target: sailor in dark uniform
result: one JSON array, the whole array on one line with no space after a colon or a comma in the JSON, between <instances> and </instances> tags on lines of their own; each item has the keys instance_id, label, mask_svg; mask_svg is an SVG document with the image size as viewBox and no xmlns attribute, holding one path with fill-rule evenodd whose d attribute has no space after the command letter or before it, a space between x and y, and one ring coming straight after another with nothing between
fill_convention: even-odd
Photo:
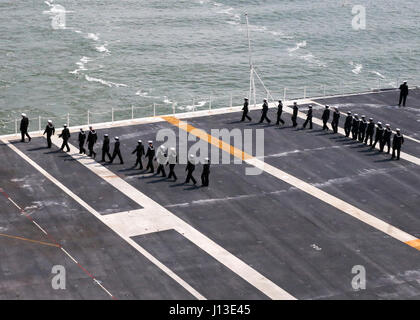
<instances>
[{"instance_id":1,"label":"sailor in dark uniform","mask_svg":"<svg viewBox=\"0 0 420 320\"><path fill-rule=\"evenodd\" d=\"M331 123L334 134L338 132L338 127L339 123L340 113L338 109L339 108L334 108L333 119Z\"/></svg>"},{"instance_id":2,"label":"sailor in dark uniform","mask_svg":"<svg viewBox=\"0 0 420 320\"><path fill-rule=\"evenodd\" d=\"M372 146L373 142L373 137L375 129L375 125L373 121L373 118L369 118L369 122L367 126L366 132L366 136L364 142L367 146L368 142L369 138L370 140L370 141L369 145Z\"/></svg>"},{"instance_id":3,"label":"sailor in dark uniform","mask_svg":"<svg viewBox=\"0 0 420 320\"><path fill-rule=\"evenodd\" d=\"M53 125L51 120L48 120L48 122L45 128L43 135L47 134L47 144L48 148L51 148L52 146L51 136L55 134L55 129L54 125Z\"/></svg>"},{"instance_id":4,"label":"sailor in dark uniform","mask_svg":"<svg viewBox=\"0 0 420 320\"><path fill-rule=\"evenodd\" d=\"M360 120L359 122L358 114L355 114L353 118L352 125L352 138L353 140L357 140L359 130L359 126Z\"/></svg>"},{"instance_id":5,"label":"sailor in dark uniform","mask_svg":"<svg viewBox=\"0 0 420 320\"><path fill-rule=\"evenodd\" d=\"M106 162L105 156L107 155L110 162L112 159L112 157L110 153L110 141L109 136L108 134L104 134L104 138L102 146L102 157L101 162Z\"/></svg>"},{"instance_id":6,"label":"sailor in dark uniform","mask_svg":"<svg viewBox=\"0 0 420 320\"><path fill-rule=\"evenodd\" d=\"M79 154L86 154L86 149L85 151L84 146L86 139L86 134L82 128L80 128L80 131L78 136L79 148Z\"/></svg>"},{"instance_id":7,"label":"sailor in dark uniform","mask_svg":"<svg viewBox=\"0 0 420 320\"><path fill-rule=\"evenodd\" d=\"M323 128L321 129L325 130L329 130L327 123L330 117L330 112L329 107L330 106L326 105L324 111L322 115L323 124Z\"/></svg>"},{"instance_id":8,"label":"sailor in dark uniform","mask_svg":"<svg viewBox=\"0 0 420 320\"><path fill-rule=\"evenodd\" d=\"M349 111L348 110L347 115L345 122L344 129L346 137L349 137L351 131L352 123L353 118L352 115L351 111Z\"/></svg>"},{"instance_id":9,"label":"sailor in dark uniform","mask_svg":"<svg viewBox=\"0 0 420 320\"><path fill-rule=\"evenodd\" d=\"M310 105L308 106L307 117L304 123L303 124L302 128L306 128L306 127L309 122L309 129L313 129L313 122L312 124L313 112L312 105Z\"/></svg>"},{"instance_id":10,"label":"sailor in dark uniform","mask_svg":"<svg viewBox=\"0 0 420 320\"><path fill-rule=\"evenodd\" d=\"M146 170L150 169L150 173L154 173L154 167L153 162L155 155L155 150L152 141L148 141L148 146L149 144L145 157L148 158L148 162L146 168Z\"/></svg>"},{"instance_id":11,"label":"sailor in dark uniform","mask_svg":"<svg viewBox=\"0 0 420 320\"><path fill-rule=\"evenodd\" d=\"M382 153L386 144L388 148L387 152L389 155L390 151L391 139L392 131L389 124L386 124L386 127L384 131L381 145L380 150Z\"/></svg>"},{"instance_id":12,"label":"sailor in dark uniform","mask_svg":"<svg viewBox=\"0 0 420 320\"><path fill-rule=\"evenodd\" d=\"M175 182L177 179L177 177L174 170L176 163L177 165L178 159L176 152L176 149L173 147L171 147L169 151L168 157L168 161L166 165L169 165L169 172L168 179L172 178L173 177Z\"/></svg>"},{"instance_id":13,"label":"sailor in dark uniform","mask_svg":"<svg viewBox=\"0 0 420 320\"><path fill-rule=\"evenodd\" d=\"M209 186L209 182L210 166L210 162L209 158L205 158L205 161L203 165L203 170L201 175L202 185L202 186L206 187Z\"/></svg>"},{"instance_id":14,"label":"sailor in dark uniform","mask_svg":"<svg viewBox=\"0 0 420 320\"><path fill-rule=\"evenodd\" d=\"M27 136L30 142L31 140L31 138L28 133L29 121L29 120L25 113L23 113L21 114L22 118L20 123L21 141L21 142L25 142L25 136Z\"/></svg>"},{"instance_id":15,"label":"sailor in dark uniform","mask_svg":"<svg viewBox=\"0 0 420 320\"><path fill-rule=\"evenodd\" d=\"M138 143L136 147L133 151L132 154L136 154L136 161L134 166L132 167L135 168L139 163L140 167L139 169L142 170L143 168L142 160L141 159L144 154L145 156L145 151L143 143L142 145L142 140L138 140Z\"/></svg>"},{"instance_id":16,"label":"sailor in dark uniform","mask_svg":"<svg viewBox=\"0 0 420 320\"><path fill-rule=\"evenodd\" d=\"M189 183L190 180L192 180L193 184L196 185L196 181L192 174L194 172L195 168L195 159L194 155L191 154L189 157L185 171L187 171L187 175L186 179L184 183Z\"/></svg>"},{"instance_id":17,"label":"sailor in dark uniform","mask_svg":"<svg viewBox=\"0 0 420 320\"><path fill-rule=\"evenodd\" d=\"M399 105L400 107L402 102L404 107L406 105L406 101L409 91L408 84L407 86L407 81L404 81L404 83L400 85L399 90L400 88L400 96L399 101Z\"/></svg>"},{"instance_id":18,"label":"sailor in dark uniform","mask_svg":"<svg viewBox=\"0 0 420 320\"><path fill-rule=\"evenodd\" d=\"M97 134L95 130L94 130L92 126L89 127L90 130L87 139L87 141L89 153L90 158L93 154L94 159L96 157L96 153L93 149L95 144L97 140Z\"/></svg>"},{"instance_id":19,"label":"sailor in dark uniform","mask_svg":"<svg viewBox=\"0 0 420 320\"><path fill-rule=\"evenodd\" d=\"M294 102L293 109L292 117L291 118L293 125L293 127L296 127L297 125L298 107L297 102Z\"/></svg>"},{"instance_id":20,"label":"sailor in dark uniform","mask_svg":"<svg viewBox=\"0 0 420 320\"><path fill-rule=\"evenodd\" d=\"M375 141L372 147L373 150L375 147L378 142L381 149L382 141L383 137L384 129L381 122L378 122L377 124L375 136Z\"/></svg>"},{"instance_id":21,"label":"sailor in dark uniform","mask_svg":"<svg viewBox=\"0 0 420 320\"><path fill-rule=\"evenodd\" d=\"M249 109L248 107L249 103L248 102L248 98L245 97L244 100L244 104L242 109L243 111L242 117L241 121L243 122L245 119L246 118L250 121L252 120L250 116L248 116Z\"/></svg>"},{"instance_id":22,"label":"sailor in dark uniform","mask_svg":"<svg viewBox=\"0 0 420 320\"><path fill-rule=\"evenodd\" d=\"M283 119L281 117L283 110L283 105L281 100L278 101L277 118L276 125L279 125L280 121L283 125L285 123Z\"/></svg>"},{"instance_id":23,"label":"sailor in dark uniform","mask_svg":"<svg viewBox=\"0 0 420 320\"><path fill-rule=\"evenodd\" d=\"M265 98L263 103L262 110L262 115L260 120L259 123L261 123L265 120L269 123L271 123L271 121L267 116L268 110L269 110L267 98L266 100Z\"/></svg>"},{"instance_id":24,"label":"sailor in dark uniform","mask_svg":"<svg viewBox=\"0 0 420 320\"><path fill-rule=\"evenodd\" d=\"M162 173L162 177L166 177L165 166L168 160L167 157L167 150L165 146L163 145L161 145L159 149L157 151L156 160L157 158L158 165L156 174Z\"/></svg>"},{"instance_id":25,"label":"sailor in dark uniform","mask_svg":"<svg viewBox=\"0 0 420 320\"><path fill-rule=\"evenodd\" d=\"M395 151L397 151L396 160L399 160L400 158L400 153L402 145L404 142L404 138L400 131L401 130L397 128L393 138L393 148L392 159L396 158L395 157Z\"/></svg>"},{"instance_id":26,"label":"sailor in dark uniform","mask_svg":"<svg viewBox=\"0 0 420 320\"><path fill-rule=\"evenodd\" d=\"M120 149L120 144L119 137L114 137L115 141L113 153L111 159L109 163L113 163L113 162L117 155L118 156L120 161L120 164L124 164L123 158L122 157Z\"/></svg>"},{"instance_id":27,"label":"sailor in dark uniform","mask_svg":"<svg viewBox=\"0 0 420 320\"><path fill-rule=\"evenodd\" d=\"M367 122L364 115L362 115L362 119L360 120L359 125L358 140L361 142L363 142L365 137L367 125Z\"/></svg>"},{"instance_id":28,"label":"sailor in dark uniform","mask_svg":"<svg viewBox=\"0 0 420 320\"><path fill-rule=\"evenodd\" d=\"M64 148L65 147L67 148L67 152L71 151L70 150L70 148L68 144L68 140L70 139L70 132L68 128L67 129L67 124L64 124L64 128L59 136L59 138L62 138L63 140L62 146L61 146L60 150L61 152Z\"/></svg>"}]
</instances>

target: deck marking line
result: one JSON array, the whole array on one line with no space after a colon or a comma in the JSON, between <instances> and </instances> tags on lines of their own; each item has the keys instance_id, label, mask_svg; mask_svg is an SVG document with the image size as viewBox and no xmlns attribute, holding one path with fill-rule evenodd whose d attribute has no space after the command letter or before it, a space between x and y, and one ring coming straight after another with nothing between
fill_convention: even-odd
<instances>
[{"instance_id":1,"label":"deck marking line","mask_svg":"<svg viewBox=\"0 0 420 320\"><path fill-rule=\"evenodd\" d=\"M106 181L135 202L142 206L145 210L146 215L145 218L155 221L159 227L163 222L163 228L167 228L169 223L169 225L204 251L256 288L272 299L283 299L292 300L297 298L294 297L241 260L184 221L156 202L144 194L120 177L110 179L109 176L115 176L109 169L96 162L92 162L91 158L79 154L79 150L70 144L70 155L75 159L97 175ZM134 246L134 241L121 232L112 224L107 224L107 218L100 216L100 219L112 229ZM61 146L61 142L57 137L53 137L52 141L57 147ZM139 234L143 233L143 230L139 230Z\"/></svg>"},{"instance_id":2,"label":"deck marking line","mask_svg":"<svg viewBox=\"0 0 420 320\"><path fill-rule=\"evenodd\" d=\"M32 221L44 234L48 235L48 233L37 223L33 220Z\"/></svg>"},{"instance_id":3,"label":"deck marking line","mask_svg":"<svg viewBox=\"0 0 420 320\"><path fill-rule=\"evenodd\" d=\"M53 243L46 242L42 241L35 240L22 237L10 235L5 234L1 233L0 232L0 236L13 239L20 240L28 242L35 243L43 245L56 247L60 247L60 245Z\"/></svg>"},{"instance_id":4,"label":"deck marking line","mask_svg":"<svg viewBox=\"0 0 420 320\"><path fill-rule=\"evenodd\" d=\"M90 278L94 279L93 275L92 275L71 256L57 241L34 221L34 220L30 215L26 214L24 210L22 209L0 188L1 193L17 207L20 211L27 219L31 221L41 229L53 243L70 257L74 263L75 262ZM36 168L37 164L24 154L7 140L1 139L1 141L11 148L14 151L30 164L40 171L41 173L43 173L39 170L43 168ZM108 289L107 291L102 285L100 287L116 301L116 297L109 293Z\"/></svg>"},{"instance_id":5,"label":"deck marking line","mask_svg":"<svg viewBox=\"0 0 420 320\"><path fill-rule=\"evenodd\" d=\"M248 154L245 154L245 162L256 167L285 182L332 206L345 213L367 224L376 229L381 231L406 244L410 241L417 240L417 238L364 211L306 182L273 166L270 165ZM189 133L194 135L198 134L200 138L209 143L216 144L217 146L219 139L208 134L203 130L194 127L190 125L187 126L185 122L172 117L162 117L167 121L181 128L187 128ZM232 155L238 154L238 151L235 151ZM416 249L420 250L417 246Z\"/></svg>"},{"instance_id":6,"label":"deck marking line","mask_svg":"<svg viewBox=\"0 0 420 320\"><path fill-rule=\"evenodd\" d=\"M195 297L200 300L207 299L191 286L163 264L147 251L132 240L129 237L121 235L113 226L107 223L102 215L101 215L88 204L60 182L47 172L35 162L26 155L15 146L7 140L3 139L1 141L8 146L21 157L59 188L102 222L109 227L149 260L171 278L174 280ZM106 170L107 174L112 176L112 172L95 162L92 163L92 158L85 158L85 160L92 165L102 167ZM74 153L72 156L74 157L80 156L78 150L74 146L69 144ZM53 137L52 141L60 147L61 144L56 137ZM71 257L62 247L61 249L70 257ZM75 263L78 264L76 260L72 258Z\"/></svg>"},{"instance_id":7,"label":"deck marking line","mask_svg":"<svg viewBox=\"0 0 420 320\"><path fill-rule=\"evenodd\" d=\"M131 199L143 207L148 216L144 218L157 221L159 227L160 221L164 221L164 229L169 224L177 231L200 248L267 296L272 299L285 300L295 300L296 298L241 260L165 208L144 194L127 182L121 178L107 178L114 175L112 172L101 164L96 162L92 162L92 159L84 155L79 155L79 149L69 143L70 149L69 155ZM167 273L170 272L172 278L179 282L198 298L204 297L183 280L180 282L180 278L161 263L149 253L138 245L129 237L120 232L113 223L108 223L107 219L96 213L95 216L103 222L149 259L154 261L156 265ZM76 195L54 178L51 175L52 181L55 183L67 193L85 205L89 207L91 212L96 212ZM58 147L61 147L61 140L54 136L51 141ZM34 163L41 172L50 176L47 172ZM143 233L144 230L139 229L139 234Z\"/></svg>"},{"instance_id":8,"label":"deck marking line","mask_svg":"<svg viewBox=\"0 0 420 320\"><path fill-rule=\"evenodd\" d=\"M418 250L420 250L420 239L417 239L415 240L408 241L405 243L417 249Z\"/></svg>"}]
</instances>

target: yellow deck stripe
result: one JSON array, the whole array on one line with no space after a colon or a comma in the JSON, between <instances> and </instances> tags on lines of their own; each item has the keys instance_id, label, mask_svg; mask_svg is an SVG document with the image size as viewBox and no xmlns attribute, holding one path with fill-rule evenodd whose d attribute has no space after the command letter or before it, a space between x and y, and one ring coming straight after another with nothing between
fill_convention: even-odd
<instances>
[{"instance_id":1,"label":"yellow deck stripe","mask_svg":"<svg viewBox=\"0 0 420 320\"><path fill-rule=\"evenodd\" d=\"M4 234L0 233L0 236L8 238L30 242L45 245L47 246L60 247L60 245L52 243L45 242L36 240L29 239L21 237Z\"/></svg>"},{"instance_id":2,"label":"yellow deck stripe","mask_svg":"<svg viewBox=\"0 0 420 320\"><path fill-rule=\"evenodd\" d=\"M407 241L406 244L418 250L420 250L420 239L415 239L417 240Z\"/></svg>"},{"instance_id":3,"label":"yellow deck stripe","mask_svg":"<svg viewBox=\"0 0 420 320\"><path fill-rule=\"evenodd\" d=\"M224 142L208 134L203 130L194 127L174 117L166 116L162 119L199 138L245 161L249 164L253 165L276 177L321 200L359 220L375 228L420 251L420 240L413 236L360 209L309 184L287 173L260 161L251 155Z\"/></svg>"},{"instance_id":4,"label":"yellow deck stripe","mask_svg":"<svg viewBox=\"0 0 420 320\"><path fill-rule=\"evenodd\" d=\"M234 156L243 160L247 160L253 158L253 156L219 139L208 134L204 131L200 129L196 128L189 124L174 117L166 116L162 118L173 125L178 127L182 129L211 144Z\"/></svg>"}]
</instances>

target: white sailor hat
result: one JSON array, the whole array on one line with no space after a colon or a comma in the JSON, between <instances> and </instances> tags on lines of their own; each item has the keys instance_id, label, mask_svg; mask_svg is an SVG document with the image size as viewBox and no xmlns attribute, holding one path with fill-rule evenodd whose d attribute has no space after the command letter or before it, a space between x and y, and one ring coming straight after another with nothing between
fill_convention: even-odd
<instances>
[{"instance_id":1,"label":"white sailor hat","mask_svg":"<svg viewBox=\"0 0 420 320\"><path fill-rule=\"evenodd\" d=\"M118 135L116 138L115 136L115 140L119 140L119 139Z\"/></svg>"},{"instance_id":2,"label":"white sailor hat","mask_svg":"<svg viewBox=\"0 0 420 320\"><path fill-rule=\"evenodd\" d=\"M310 105L307 107L311 108L314 106Z\"/></svg>"},{"instance_id":3,"label":"white sailor hat","mask_svg":"<svg viewBox=\"0 0 420 320\"><path fill-rule=\"evenodd\" d=\"M349 111L347 113L348 115L352 115L350 114L353 112Z\"/></svg>"},{"instance_id":4,"label":"white sailor hat","mask_svg":"<svg viewBox=\"0 0 420 320\"><path fill-rule=\"evenodd\" d=\"M362 115L362 118L365 118L365 115Z\"/></svg>"},{"instance_id":5,"label":"white sailor hat","mask_svg":"<svg viewBox=\"0 0 420 320\"><path fill-rule=\"evenodd\" d=\"M62 125L65 127L67 127L67 124Z\"/></svg>"},{"instance_id":6,"label":"white sailor hat","mask_svg":"<svg viewBox=\"0 0 420 320\"><path fill-rule=\"evenodd\" d=\"M52 122L52 120L48 120L47 122L51 124Z\"/></svg>"},{"instance_id":7,"label":"white sailor hat","mask_svg":"<svg viewBox=\"0 0 420 320\"><path fill-rule=\"evenodd\" d=\"M106 137L110 136L108 134L104 134L105 138Z\"/></svg>"},{"instance_id":8,"label":"white sailor hat","mask_svg":"<svg viewBox=\"0 0 420 320\"><path fill-rule=\"evenodd\" d=\"M138 143L142 143L142 140L138 140Z\"/></svg>"},{"instance_id":9,"label":"white sailor hat","mask_svg":"<svg viewBox=\"0 0 420 320\"><path fill-rule=\"evenodd\" d=\"M369 121L373 121L373 118L369 118Z\"/></svg>"},{"instance_id":10,"label":"white sailor hat","mask_svg":"<svg viewBox=\"0 0 420 320\"><path fill-rule=\"evenodd\" d=\"M246 97L244 97L244 100L248 100L248 98Z\"/></svg>"},{"instance_id":11,"label":"white sailor hat","mask_svg":"<svg viewBox=\"0 0 420 320\"><path fill-rule=\"evenodd\" d=\"M189 157L190 159L194 159L196 157L192 154L190 154Z\"/></svg>"},{"instance_id":12,"label":"white sailor hat","mask_svg":"<svg viewBox=\"0 0 420 320\"><path fill-rule=\"evenodd\" d=\"M329 108L329 105L325 105L325 108Z\"/></svg>"},{"instance_id":13,"label":"white sailor hat","mask_svg":"<svg viewBox=\"0 0 420 320\"><path fill-rule=\"evenodd\" d=\"M267 101L267 99L265 97L263 101Z\"/></svg>"},{"instance_id":14,"label":"white sailor hat","mask_svg":"<svg viewBox=\"0 0 420 320\"><path fill-rule=\"evenodd\" d=\"M154 142L150 140L149 139L148 143L151 144Z\"/></svg>"},{"instance_id":15,"label":"white sailor hat","mask_svg":"<svg viewBox=\"0 0 420 320\"><path fill-rule=\"evenodd\" d=\"M386 124L386 127L390 127L390 124Z\"/></svg>"},{"instance_id":16,"label":"white sailor hat","mask_svg":"<svg viewBox=\"0 0 420 320\"><path fill-rule=\"evenodd\" d=\"M379 121L376 123L382 125L382 122Z\"/></svg>"},{"instance_id":17,"label":"white sailor hat","mask_svg":"<svg viewBox=\"0 0 420 320\"><path fill-rule=\"evenodd\" d=\"M26 117L26 113L22 113L21 116Z\"/></svg>"},{"instance_id":18,"label":"white sailor hat","mask_svg":"<svg viewBox=\"0 0 420 320\"><path fill-rule=\"evenodd\" d=\"M207 156L204 160L208 162L209 160L209 158Z\"/></svg>"},{"instance_id":19,"label":"white sailor hat","mask_svg":"<svg viewBox=\"0 0 420 320\"><path fill-rule=\"evenodd\" d=\"M400 129L398 128L397 127L396 132L400 132Z\"/></svg>"},{"instance_id":20,"label":"white sailor hat","mask_svg":"<svg viewBox=\"0 0 420 320\"><path fill-rule=\"evenodd\" d=\"M170 150L172 151L176 151L175 147L171 147Z\"/></svg>"}]
</instances>

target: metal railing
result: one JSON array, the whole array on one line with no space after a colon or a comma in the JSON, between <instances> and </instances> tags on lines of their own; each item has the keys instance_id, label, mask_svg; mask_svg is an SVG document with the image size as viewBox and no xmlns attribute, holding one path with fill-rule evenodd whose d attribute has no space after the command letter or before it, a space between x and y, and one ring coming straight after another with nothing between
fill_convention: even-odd
<instances>
[{"instance_id":1,"label":"metal railing","mask_svg":"<svg viewBox=\"0 0 420 320\"><path fill-rule=\"evenodd\" d=\"M217 94L199 97L195 97L184 101L168 101L165 103L154 103L144 106L136 106L132 105L127 108L112 108L109 110L96 112L89 109L82 114L74 114L68 113L57 116L47 116L39 115L30 119L29 132L41 132L45 127L48 120L52 120L54 124L60 126L65 123L69 126L87 126L100 123L104 123L148 117L215 109L227 107L231 107L242 104L244 96L249 95L246 91L241 93ZM389 89L396 89L399 85L399 79L395 82L385 82L381 79L377 79L376 84L367 88L360 85L360 83L350 83L344 84L340 82L334 85L307 86L291 88L285 87L281 90L269 92L271 96L276 97L285 101L288 100L318 98L329 96L351 94ZM5 121L0 120L0 135L19 134L20 119ZM257 95L256 100L258 105L262 102L263 98L268 98L266 92L260 91ZM253 106L253 99L250 99L250 105ZM408 79L412 85L411 79Z\"/></svg>"}]
</instances>

